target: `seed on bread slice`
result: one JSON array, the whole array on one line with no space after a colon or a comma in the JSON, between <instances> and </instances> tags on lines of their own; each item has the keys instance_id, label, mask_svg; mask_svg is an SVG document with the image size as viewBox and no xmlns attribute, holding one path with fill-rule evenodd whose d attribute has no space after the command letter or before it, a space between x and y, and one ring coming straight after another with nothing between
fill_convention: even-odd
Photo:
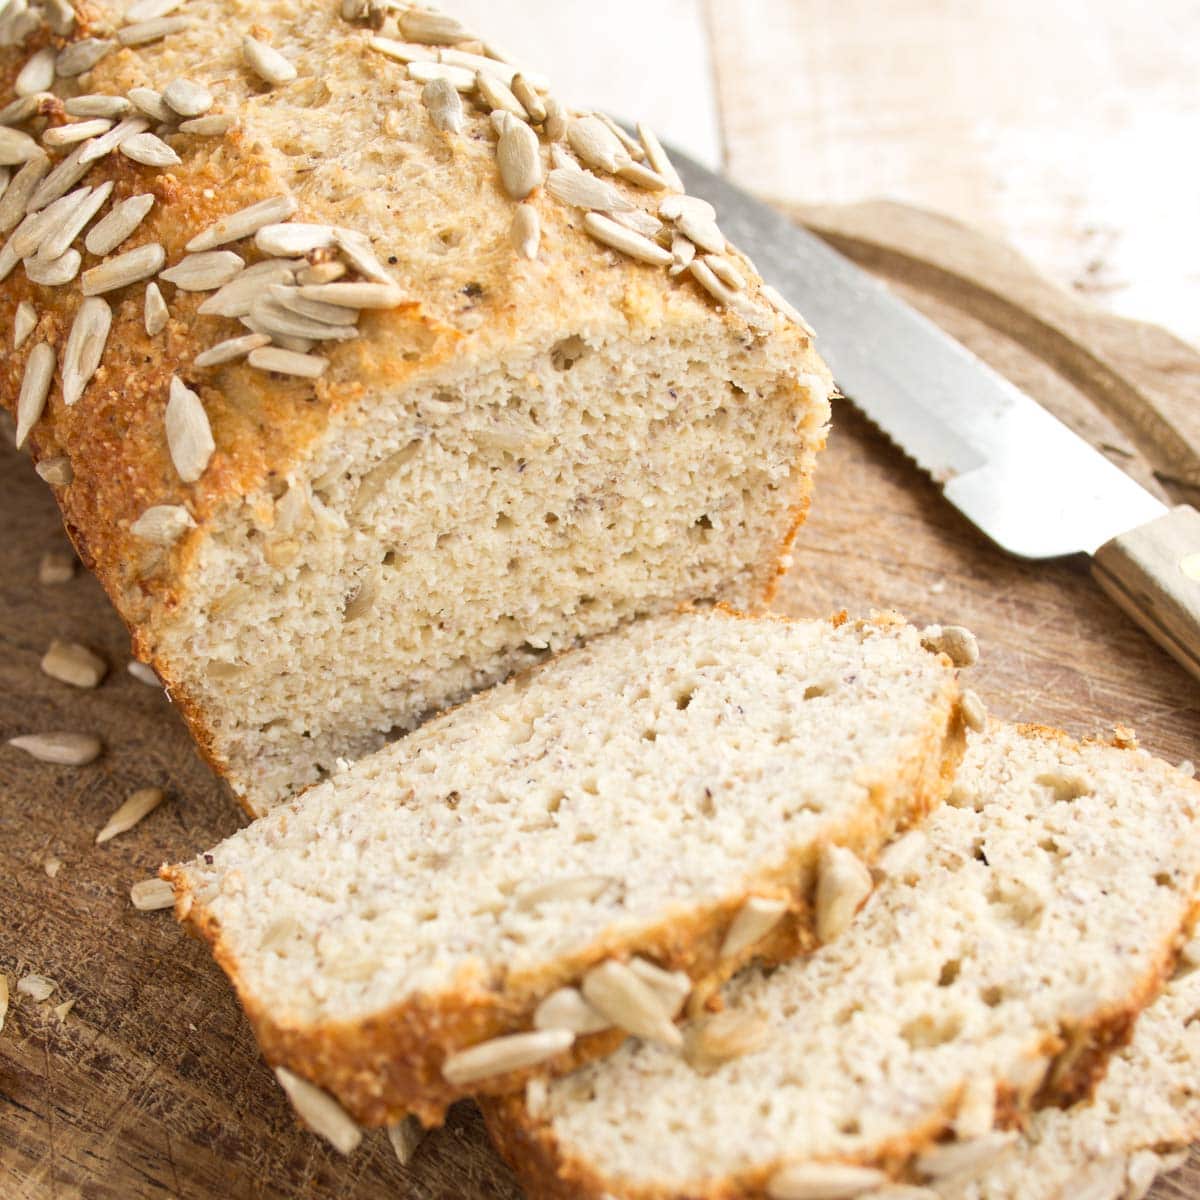
<instances>
[{"instance_id":1,"label":"seed on bread slice","mask_svg":"<svg viewBox=\"0 0 1200 1200\"><path fill-rule=\"evenodd\" d=\"M822 897L834 896L848 921L866 893L843 894L846 856L869 863L892 834L921 818L944 794L964 745L958 685L948 659L922 648L918 632L888 614L866 621L786 621L705 610L648 619L576 649L455 709L263 818L194 862L170 869L180 916L204 936L234 983L268 1060L325 1089L362 1124L390 1124L409 1111L431 1124L461 1095L511 1090L532 1073L561 1070L611 1050L631 1031L682 1047L674 1021L687 1004L697 1005L752 956L775 962L815 948ZM834 888L819 882L830 861L840 870Z\"/></svg>"}]
</instances>

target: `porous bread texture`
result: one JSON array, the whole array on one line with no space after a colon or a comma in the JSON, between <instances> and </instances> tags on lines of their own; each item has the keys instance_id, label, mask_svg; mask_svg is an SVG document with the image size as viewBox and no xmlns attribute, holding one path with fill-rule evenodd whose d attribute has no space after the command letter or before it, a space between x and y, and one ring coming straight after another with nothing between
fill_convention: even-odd
<instances>
[{"instance_id":1,"label":"porous bread texture","mask_svg":"<svg viewBox=\"0 0 1200 1200\"><path fill-rule=\"evenodd\" d=\"M154 664L207 757L254 814L442 707L555 649L645 612L670 610L681 601L717 597L747 608L766 603L808 502L814 458L824 441L831 379L800 328L781 317L761 331L713 301L692 279L629 260L589 238L582 214L535 190L542 245L536 262L515 253L509 236L515 205L500 185L491 119L469 102L461 135L438 132L404 66L367 47L371 29L343 21L336 5L287 0L188 0L189 28L147 45L116 48L83 76L56 81L56 95L158 88L183 76L209 87L236 127L220 138L166 134L183 164L160 172L114 152L92 166L84 184L115 183L112 202L150 191L156 204L122 251L156 240L176 266L189 239L220 217L280 193L297 199L296 221L339 224L364 234L408 300L397 309L362 313L357 340L321 346L331 365L315 382L266 374L241 362L195 371L197 353L245 330L234 320L197 314L204 297L160 282L172 319L157 338L143 329L143 284L108 293L114 321L99 371L71 409L56 386L29 439L34 458L66 457L74 480L55 489L68 533L130 627L137 656ZM14 409L29 351L43 339L62 352L79 300L79 287L38 288L18 268L0 286L0 328L9 329L19 302L31 301L39 315L38 333L0 359L0 404ZM200 481L183 484L167 454L163 415L172 374L199 393L217 448ZM129 529L150 505L184 505L197 525L167 549L134 536ZM294 82L268 88L243 64L242 37L249 32L280 49L298 68ZM102 36L120 25L123 4L82 7L76 36ZM45 38L39 33L20 48L0 49L0 94ZM614 178L610 184L637 208L653 212L661 196ZM260 255L244 240L229 246L251 263Z\"/></svg>"},{"instance_id":2,"label":"porous bread texture","mask_svg":"<svg viewBox=\"0 0 1200 1200\"><path fill-rule=\"evenodd\" d=\"M1195 961L1184 958L1162 993L1138 1019L1130 1044L1113 1058L1092 1102L1065 1110L1049 1108L1034 1115L1021 1139L981 1172L970 1172L938 1184L934 1190L944 1200L1119 1200L1141 1200L1155 1176L1178 1165L1170 1152L1184 1148L1200 1134L1200 1025L1194 1020L1200 1005L1200 972Z\"/></svg>"},{"instance_id":3,"label":"porous bread texture","mask_svg":"<svg viewBox=\"0 0 1200 1200\"><path fill-rule=\"evenodd\" d=\"M824 844L843 844L869 862L890 835L920 818L947 790L964 745L957 682L948 660L921 648L918 632L888 614L863 622L789 621L702 610L644 619L481 695L267 815L202 857L166 872L176 886L177 914L211 942L215 958L232 979L266 1056L326 1089L365 1124L391 1123L410 1110L429 1123L467 1091L509 1091L527 1076L511 1072L462 1088L442 1077L446 1056L492 1038L530 1029L537 1003L602 961L639 955L669 970L686 972L702 998L754 954L777 961L812 949L817 858ZM721 942L750 896L780 898L789 911L764 939L724 956ZM550 1065L561 1070L616 1046L622 1035L609 1031L582 1038ZM578 878L599 882L588 897L536 899L545 886Z\"/></svg>"},{"instance_id":4,"label":"porous bread texture","mask_svg":"<svg viewBox=\"0 0 1200 1200\"><path fill-rule=\"evenodd\" d=\"M769 1032L759 1047L702 1076L679 1056L633 1040L608 1059L550 1083L535 1115L515 1096L487 1105L490 1129L511 1163L537 1196L762 1197L781 1168L832 1162L868 1165L907 1180L923 1181L920 1153L951 1133L968 1094L993 1091L998 1124L1011 1125L1032 1107L1087 1097L1111 1050L1120 1046L1170 970L1193 911L1200 860L1200 784L1141 752L1073 742L1055 731L995 724L971 741L949 801L880 861L887 875L851 929L805 961L742 974L722 992L725 1009L763 1022Z\"/></svg>"}]
</instances>

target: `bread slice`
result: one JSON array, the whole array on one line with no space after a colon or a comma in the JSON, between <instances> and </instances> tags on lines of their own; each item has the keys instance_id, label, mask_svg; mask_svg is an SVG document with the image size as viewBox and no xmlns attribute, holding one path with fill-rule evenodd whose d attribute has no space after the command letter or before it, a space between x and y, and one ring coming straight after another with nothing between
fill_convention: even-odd
<instances>
[{"instance_id":1,"label":"bread slice","mask_svg":"<svg viewBox=\"0 0 1200 1200\"><path fill-rule=\"evenodd\" d=\"M153 663L204 752L251 813L259 813L469 694L582 638L684 602L717 597L745 609L766 605L808 504L814 459L825 439L831 381L804 328L731 246L719 267L740 289L718 281L703 250L695 270L670 271L673 239L682 260L694 246L683 228L718 249L725 239L698 200L682 211L674 180L636 162L598 118L561 113L535 71L537 124L519 121L504 147L539 185L519 200L502 173L495 86L476 90L475 70L503 86L514 72L451 19L362 2L190 0L185 20L157 38L120 43L126 2L84 5L66 37L89 40L67 58L101 56L83 76L64 69L12 138L41 137L47 112L83 92L150 107L169 171L113 151L81 165L75 187L96 189L96 224L134 195L152 201L146 218L102 261L91 228L78 232L79 276L49 288L0 247L0 329L10 330L23 303L38 327L0 357L0 405L21 416L35 460L48 460L67 531L129 625L137 657ZM136 248L153 259L158 246L164 270L81 301L94 269ZM23 44L0 47L0 80L8 80L51 35L36 4L20 10ZM163 105L185 80L211 90L214 106L197 127ZM206 357L216 344L253 335L276 343L220 362ZM206 234L219 222L265 203L278 206L268 217L243 217L218 248ZM212 289L240 262L268 274L231 280L256 306ZM431 71L458 80L440 102L462 107L450 121L424 81ZM154 282L170 316L147 332L147 284ZM349 285L363 309L296 291ZM10 236L5 219L24 183L0 199L0 245ZM286 61L271 83L261 73L265 47ZM55 172L77 148L46 145ZM87 345L100 356L97 370L79 376ZM186 248L199 236L211 257L197 264Z\"/></svg>"},{"instance_id":2,"label":"bread slice","mask_svg":"<svg viewBox=\"0 0 1200 1200\"><path fill-rule=\"evenodd\" d=\"M750 619L711 609L646 619L477 697L258 821L202 857L166 872L176 885L176 913L211 943L214 956L233 981L267 1059L324 1088L364 1124L390 1123L411 1111L430 1124L464 1094L511 1090L526 1079L522 1068L563 1069L614 1048L630 1029L677 1041L673 1019L690 994L698 1002L753 955L782 961L837 933L871 889L866 863L895 831L919 819L946 791L963 748L958 684L948 658L922 649L918 633L892 616L857 622Z\"/></svg>"},{"instance_id":3,"label":"bread slice","mask_svg":"<svg viewBox=\"0 0 1200 1200\"><path fill-rule=\"evenodd\" d=\"M1200 945L1188 943L1172 981L1139 1018L1130 1044L1114 1056L1092 1102L1066 1110L1048 1108L1033 1116L1023 1137L1004 1148L985 1166L969 1169L935 1184L931 1194L944 1200L1142 1200L1157 1174L1178 1167L1186 1156L1177 1154L1200 1135L1200 1027L1195 1020L1200 1007Z\"/></svg>"},{"instance_id":4,"label":"bread slice","mask_svg":"<svg viewBox=\"0 0 1200 1200\"><path fill-rule=\"evenodd\" d=\"M726 1012L688 1031L688 1056L646 1041L630 1041L613 1056L527 1095L487 1104L495 1140L535 1196L829 1198L870 1193L896 1179L917 1183L977 1158L1030 1108L1084 1098L1170 971L1194 907L1200 861L1200 785L1143 752L1075 742L1052 730L996 725L972 741L949 801L883 856L884 881L848 932L805 961L742 974L722 994Z\"/></svg>"}]
</instances>

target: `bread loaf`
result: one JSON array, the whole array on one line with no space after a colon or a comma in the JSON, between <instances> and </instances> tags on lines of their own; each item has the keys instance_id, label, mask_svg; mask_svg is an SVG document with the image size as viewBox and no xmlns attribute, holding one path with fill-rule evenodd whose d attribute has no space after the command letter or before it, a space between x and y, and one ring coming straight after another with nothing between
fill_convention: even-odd
<instances>
[{"instance_id":1,"label":"bread loaf","mask_svg":"<svg viewBox=\"0 0 1200 1200\"><path fill-rule=\"evenodd\" d=\"M389 1124L411 1111L430 1124L463 1095L511 1090L533 1071L559 1070L615 1048L629 1029L677 1042L673 1020L688 999L695 1006L752 956L781 961L841 932L871 888L867 866L885 840L920 817L944 794L963 747L958 688L948 658L923 649L917 631L892 618L843 623L742 619L719 610L644 619L479 696L270 813L198 859L165 872L176 887L176 913L211 944L215 958L233 982L267 1059L322 1087L363 1124Z\"/></svg>"},{"instance_id":2,"label":"bread loaf","mask_svg":"<svg viewBox=\"0 0 1200 1200\"><path fill-rule=\"evenodd\" d=\"M836 1197L881 1194L896 1179L919 1185L974 1167L1012 1140L1008 1131L1033 1107L1084 1099L1172 968L1195 905L1200 858L1200 784L1140 751L1074 742L1053 731L997 725L971 742L949 800L880 859L884 880L848 932L807 959L767 972L752 967L723 989L724 1011L689 1028L683 1053L645 1041L629 1041L612 1056L527 1094L487 1102L488 1126L533 1196L691 1197Z\"/></svg>"},{"instance_id":3,"label":"bread loaf","mask_svg":"<svg viewBox=\"0 0 1200 1200\"><path fill-rule=\"evenodd\" d=\"M20 343L0 357L0 399L56 492L68 532L132 631L136 654L154 665L210 761L254 814L512 670L637 615L712 596L751 609L769 597L808 502L812 462L824 439L831 382L796 315L725 240L706 205L686 197L653 134L624 142L600 116L566 113L539 74L504 62L451 18L406 5L188 0L163 17L150 5L6 6L0 35L0 323Z\"/></svg>"}]
</instances>

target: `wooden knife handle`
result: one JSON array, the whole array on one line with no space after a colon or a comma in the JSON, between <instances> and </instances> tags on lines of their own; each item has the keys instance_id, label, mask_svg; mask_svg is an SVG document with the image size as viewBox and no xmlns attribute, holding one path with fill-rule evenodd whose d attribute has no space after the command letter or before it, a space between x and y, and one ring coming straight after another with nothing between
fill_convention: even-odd
<instances>
[{"instance_id":1,"label":"wooden knife handle","mask_svg":"<svg viewBox=\"0 0 1200 1200\"><path fill-rule=\"evenodd\" d=\"M1159 518L1110 540L1098 549L1093 557L1093 574L1102 588L1133 620L1200 680L1200 512L1184 504Z\"/></svg>"}]
</instances>

